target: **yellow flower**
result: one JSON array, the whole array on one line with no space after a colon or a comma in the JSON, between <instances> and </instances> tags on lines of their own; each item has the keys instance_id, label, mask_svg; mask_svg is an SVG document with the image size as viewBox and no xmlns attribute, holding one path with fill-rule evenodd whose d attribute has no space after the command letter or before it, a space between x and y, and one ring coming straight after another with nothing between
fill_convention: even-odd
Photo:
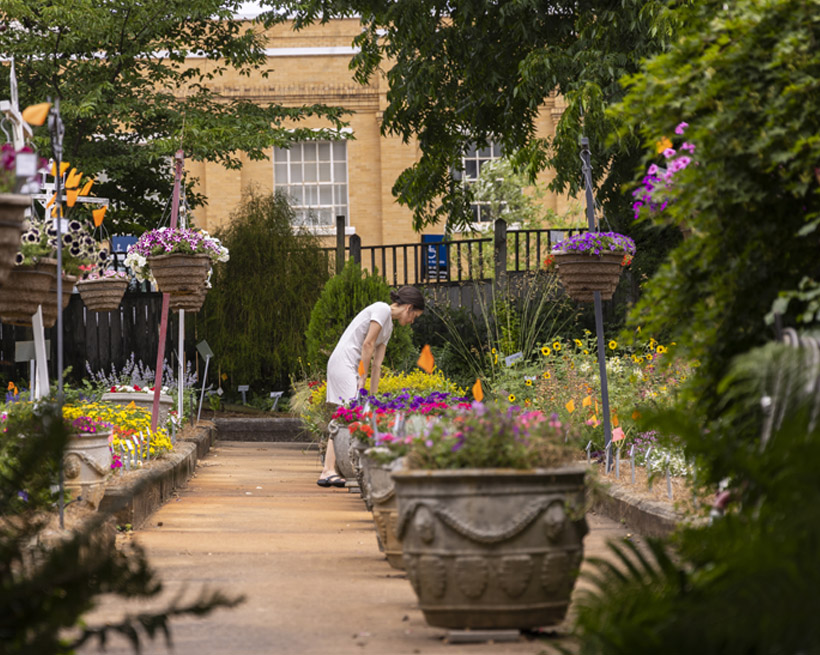
<instances>
[{"instance_id":1,"label":"yellow flower","mask_svg":"<svg viewBox=\"0 0 820 655\"><path fill-rule=\"evenodd\" d=\"M544 357L549 356L551 353L551 349L547 346L545 346L541 348L541 352Z\"/></svg>"},{"instance_id":2,"label":"yellow flower","mask_svg":"<svg viewBox=\"0 0 820 655\"><path fill-rule=\"evenodd\" d=\"M584 332L585 335L590 335L591 333L591 331L587 329L585 329Z\"/></svg>"},{"instance_id":3,"label":"yellow flower","mask_svg":"<svg viewBox=\"0 0 820 655\"><path fill-rule=\"evenodd\" d=\"M615 340L611 340L608 344L608 346L611 350L615 350L617 347L617 343Z\"/></svg>"},{"instance_id":4,"label":"yellow flower","mask_svg":"<svg viewBox=\"0 0 820 655\"><path fill-rule=\"evenodd\" d=\"M642 363L644 362L644 358L643 357L639 357L637 360L637 363Z\"/></svg>"},{"instance_id":5,"label":"yellow flower","mask_svg":"<svg viewBox=\"0 0 820 655\"><path fill-rule=\"evenodd\" d=\"M585 349L584 349L583 353L584 355L588 355L589 354L589 350Z\"/></svg>"},{"instance_id":6,"label":"yellow flower","mask_svg":"<svg viewBox=\"0 0 820 655\"><path fill-rule=\"evenodd\" d=\"M532 379L527 379L525 382L526 386L532 386L533 384L533 383Z\"/></svg>"},{"instance_id":7,"label":"yellow flower","mask_svg":"<svg viewBox=\"0 0 820 655\"><path fill-rule=\"evenodd\" d=\"M549 379L551 378L551 374L549 371L545 371L542 376L545 379Z\"/></svg>"},{"instance_id":8,"label":"yellow flower","mask_svg":"<svg viewBox=\"0 0 820 655\"><path fill-rule=\"evenodd\" d=\"M498 355L496 354L494 358L494 364L497 364L498 362Z\"/></svg>"},{"instance_id":9,"label":"yellow flower","mask_svg":"<svg viewBox=\"0 0 820 655\"><path fill-rule=\"evenodd\" d=\"M491 352L492 354L496 354L496 348L491 348Z\"/></svg>"},{"instance_id":10,"label":"yellow flower","mask_svg":"<svg viewBox=\"0 0 820 655\"><path fill-rule=\"evenodd\" d=\"M554 341L552 345L553 350L558 351L562 350L561 349L561 345L560 341Z\"/></svg>"},{"instance_id":11,"label":"yellow flower","mask_svg":"<svg viewBox=\"0 0 820 655\"><path fill-rule=\"evenodd\" d=\"M667 350L664 346L660 345L658 345L656 351L657 353L662 354L666 352Z\"/></svg>"},{"instance_id":12,"label":"yellow flower","mask_svg":"<svg viewBox=\"0 0 820 655\"><path fill-rule=\"evenodd\" d=\"M583 346L581 340L576 338L574 341L575 345L579 348L582 348Z\"/></svg>"},{"instance_id":13,"label":"yellow flower","mask_svg":"<svg viewBox=\"0 0 820 655\"><path fill-rule=\"evenodd\" d=\"M510 394L508 397L509 402L515 402L516 398L517 397L513 394Z\"/></svg>"}]
</instances>

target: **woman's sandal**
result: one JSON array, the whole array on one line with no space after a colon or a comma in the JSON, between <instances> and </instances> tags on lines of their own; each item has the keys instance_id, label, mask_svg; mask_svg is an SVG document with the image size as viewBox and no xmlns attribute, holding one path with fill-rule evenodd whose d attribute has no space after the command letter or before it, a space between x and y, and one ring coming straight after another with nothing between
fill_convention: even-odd
<instances>
[{"instance_id":1,"label":"woman's sandal","mask_svg":"<svg viewBox=\"0 0 820 655\"><path fill-rule=\"evenodd\" d=\"M318 486L327 488L332 486L340 488L346 486L346 480L339 475L334 474L325 478L320 478L317 482Z\"/></svg>"}]
</instances>

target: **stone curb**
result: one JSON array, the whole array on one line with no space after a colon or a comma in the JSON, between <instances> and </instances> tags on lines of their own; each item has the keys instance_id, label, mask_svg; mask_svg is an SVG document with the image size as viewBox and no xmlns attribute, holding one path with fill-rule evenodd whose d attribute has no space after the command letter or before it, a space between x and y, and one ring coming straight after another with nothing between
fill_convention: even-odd
<instances>
[{"instance_id":1,"label":"stone curb","mask_svg":"<svg viewBox=\"0 0 820 655\"><path fill-rule=\"evenodd\" d=\"M314 441L300 418L284 417L254 418L238 418L215 418L214 423L221 441L278 442L294 442L305 443Z\"/></svg>"},{"instance_id":2,"label":"stone curb","mask_svg":"<svg viewBox=\"0 0 820 655\"><path fill-rule=\"evenodd\" d=\"M610 486L595 492L592 501L592 509L597 512L613 520L623 523L642 536L663 538L669 536L683 522L684 517L677 513L671 506L644 498L616 486Z\"/></svg>"},{"instance_id":3,"label":"stone curb","mask_svg":"<svg viewBox=\"0 0 820 655\"><path fill-rule=\"evenodd\" d=\"M149 469L145 469L144 474L123 484L108 484L98 511L111 514L119 525L130 524L134 529L143 524L158 507L171 498L175 490L185 485L195 470L197 461L206 455L215 441L217 432L215 426L208 422L201 422L196 426L194 436L179 439L173 452L159 460Z\"/></svg>"}]
</instances>

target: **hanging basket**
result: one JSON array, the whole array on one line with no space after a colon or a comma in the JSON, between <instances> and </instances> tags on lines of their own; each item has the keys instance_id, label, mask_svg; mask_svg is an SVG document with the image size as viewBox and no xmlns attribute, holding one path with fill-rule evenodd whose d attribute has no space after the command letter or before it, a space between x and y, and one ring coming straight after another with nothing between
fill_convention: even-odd
<instances>
[{"instance_id":1,"label":"hanging basket","mask_svg":"<svg viewBox=\"0 0 820 655\"><path fill-rule=\"evenodd\" d=\"M57 320L57 315L56 296L57 292L56 275L50 288L49 294L43 306L43 324L45 328L53 327ZM63 275L61 310L65 310L70 301L74 286L77 280L77 276L67 275Z\"/></svg>"},{"instance_id":2,"label":"hanging basket","mask_svg":"<svg viewBox=\"0 0 820 655\"><path fill-rule=\"evenodd\" d=\"M184 295L192 294L204 288L212 260L208 254L185 254L173 253L171 254L148 257L148 263L160 291L164 293Z\"/></svg>"},{"instance_id":3,"label":"hanging basket","mask_svg":"<svg viewBox=\"0 0 820 655\"><path fill-rule=\"evenodd\" d=\"M172 311L198 312L204 303L207 292L207 290L204 286L191 294L173 294L169 296L169 306Z\"/></svg>"},{"instance_id":4,"label":"hanging basket","mask_svg":"<svg viewBox=\"0 0 820 655\"><path fill-rule=\"evenodd\" d=\"M568 296L580 302L592 302L594 298L594 291L600 291L602 301L611 299L620 279L624 255L621 251L617 253L604 253L600 255L592 255L568 253L555 254L554 258L557 269L558 276Z\"/></svg>"},{"instance_id":5,"label":"hanging basket","mask_svg":"<svg viewBox=\"0 0 820 655\"><path fill-rule=\"evenodd\" d=\"M22 194L1 193L0 198L0 286L5 284L14 265L16 255L20 248L20 238L23 231L23 225L26 209L32 204L29 196Z\"/></svg>"},{"instance_id":6,"label":"hanging basket","mask_svg":"<svg viewBox=\"0 0 820 655\"><path fill-rule=\"evenodd\" d=\"M97 279L80 280L77 284L78 291L87 309L98 312L116 311L119 307L128 284L128 280L116 278L101 278Z\"/></svg>"},{"instance_id":7,"label":"hanging basket","mask_svg":"<svg viewBox=\"0 0 820 655\"><path fill-rule=\"evenodd\" d=\"M15 266L10 273L8 281L0 290L0 319L3 323L21 326L32 326L32 315L36 312L39 305L43 305L48 301L52 284L56 280L57 260L45 259L34 265L25 265Z\"/></svg>"}]
</instances>

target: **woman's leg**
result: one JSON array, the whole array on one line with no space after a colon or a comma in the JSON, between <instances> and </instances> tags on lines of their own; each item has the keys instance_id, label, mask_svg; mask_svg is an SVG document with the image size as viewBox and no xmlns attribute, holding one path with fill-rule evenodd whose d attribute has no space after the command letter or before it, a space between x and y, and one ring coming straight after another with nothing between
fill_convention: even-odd
<instances>
[{"instance_id":1,"label":"woman's leg","mask_svg":"<svg viewBox=\"0 0 820 655\"><path fill-rule=\"evenodd\" d=\"M329 437L327 444L324 462L324 466L320 478L324 479L332 475L338 475L336 468L336 460L333 439Z\"/></svg>"}]
</instances>

